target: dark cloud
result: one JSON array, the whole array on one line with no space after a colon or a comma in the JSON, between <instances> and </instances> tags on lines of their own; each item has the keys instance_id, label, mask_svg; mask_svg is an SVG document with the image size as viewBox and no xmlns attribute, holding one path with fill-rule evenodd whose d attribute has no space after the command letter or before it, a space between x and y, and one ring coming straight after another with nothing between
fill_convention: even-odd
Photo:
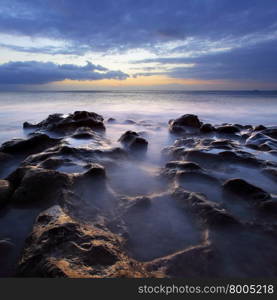
<instances>
[{"instance_id":1,"label":"dark cloud","mask_svg":"<svg viewBox=\"0 0 277 300\"><path fill-rule=\"evenodd\" d=\"M79 66L72 64L64 64L60 65L49 62L27 61L25 62L11 62L0 65L0 84L4 85L11 84L43 84L57 81L61 81L66 79L77 80L90 80L113 79L124 80L129 76L121 71L112 71L105 68L99 65L95 65L89 62L84 66Z\"/></svg>"},{"instance_id":2,"label":"dark cloud","mask_svg":"<svg viewBox=\"0 0 277 300\"><path fill-rule=\"evenodd\" d=\"M191 38L218 40L225 38L236 38L248 35L268 33L276 30L276 21L277 9L276 0L263 1L259 0L185 0L142 0L138 1L130 0L103 0L99 1L83 0L30 0L26 1L18 0L2 0L0 6L0 24L1 32L39 37L46 37L70 41L77 54L80 46L89 47L93 50L119 50L140 47L153 47L156 43Z\"/></svg>"},{"instance_id":3,"label":"dark cloud","mask_svg":"<svg viewBox=\"0 0 277 300\"><path fill-rule=\"evenodd\" d=\"M270 81L275 82L277 77L277 62L276 58L277 48L277 40L272 40L265 42L256 44L251 46L235 48L228 51L224 51L215 53L202 55L195 57L162 58L141 60L140 63L159 63L161 66L165 64L178 64L193 64L192 68L183 66L171 68L169 71L165 72L168 76L175 78L183 78L211 80L224 79L231 80L235 79L263 81Z\"/></svg>"}]
</instances>

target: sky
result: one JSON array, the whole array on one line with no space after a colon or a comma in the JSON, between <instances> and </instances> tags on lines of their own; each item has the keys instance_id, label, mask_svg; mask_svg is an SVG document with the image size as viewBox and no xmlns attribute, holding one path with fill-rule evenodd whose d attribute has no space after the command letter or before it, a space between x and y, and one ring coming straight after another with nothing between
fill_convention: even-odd
<instances>
[{"instance_id":1,"label":"sky","mask_svg":"<svg viewBox=\"0 0 277 300\"><path fill-rule=\"evenodd\" d=\"M228 90L277 89L277 0L100 0L0 0L0 90L84 90L107 89L176 89L199 90Z\"/></svg>"}]
</instances>

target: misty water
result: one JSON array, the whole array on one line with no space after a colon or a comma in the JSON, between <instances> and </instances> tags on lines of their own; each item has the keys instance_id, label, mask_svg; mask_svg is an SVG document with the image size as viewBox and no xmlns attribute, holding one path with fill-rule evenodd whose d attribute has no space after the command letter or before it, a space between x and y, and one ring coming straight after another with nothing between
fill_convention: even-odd
<instances>
[{"instance_id":1,"label":"misty water","mask_svg":"<svg viewBox=\"0 0 277 300\"><path fill-rule=\"evenodd\" d=\"M78 110L83 110L95 112L103 116L105 120L106 131L104 136L106 148L121 146L117 139L127 130L132 130L138 132L149 141L148 152L143 159L121 162L118 168L113 169L107 174L111 188L118 194L130 197L143 196L148 195L152 200L153 206L147 213L142 215L138 211L125 218L132 236L129 247L134 257L140 260L145 261L169 254L180 249L197 244L201 241L201 235L193 226L189 217L184 215L172 205L170 198L166 196L167 188L159 179L157 175L165 163L161 155L162 148L172 145L176 138L170 135L168 131L168 121L184 114L197 114L202 121L214 124L233 123L257 125L262 124L267 126L276 125L277 105L277 92L212 92L154 91L107 91L83 92L14 92L0 93L0 144L15 137L26 137L30 132L21 128L24 121L36 123L46 118L49 114L58 113L68 114ZM3 213L0 217L0 239L7 238L22 247L25 237L30 231L34 217L38 214L37 210L27 211L14 209L7 213ZM260 186L273 195L277 195L277 187L272 181L255 170L244 167L235 167L227 174L223 172L219 175L228 178L240 177ZM222 197L218 187L206 182L192 182L188 181L183 185L187 190L206 193L211 201L220 202ZM67 142L74 147L87 147L95 149L99 147L95 141L67 138ZM247 208L232 206L228 207L233 214L247 220L252 218L252 212ZM82 172L86 170L80 161L78 167L70 165L60 167L59 171L67 173ZM276 161L276 156L255 151L262 159ZM1 176L3 178L18 166L15 162L14 166L9 166ZM118 120L115 124L106 122L109 117ZM19 249L12 257L18 255Z\"/></svg>"}]
</instances>

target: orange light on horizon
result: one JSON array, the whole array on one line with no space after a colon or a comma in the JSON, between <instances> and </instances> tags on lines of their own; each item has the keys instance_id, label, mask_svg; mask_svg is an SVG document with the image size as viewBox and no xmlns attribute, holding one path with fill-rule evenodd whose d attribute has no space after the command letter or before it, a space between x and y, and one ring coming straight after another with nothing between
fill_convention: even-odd
<instances>
[{"instance_id":1,"label":"orange light on horizon","mask_svg":"<svg viewBox=\"0 0 277 300\"><path fill-rule=\"evenodd\" d=\"M64 81L54 83L54 84L84 86L100 86L98 87L105 86L117 87L146 86L169 85L175 84L180 85L207 85L220 84L224 81L208 80L184 79L172 78L162 75L154 75L152 76L148 76L130 77L124 80L108 79L89 81L64 80Z\"/></svg>"}]
</instances>

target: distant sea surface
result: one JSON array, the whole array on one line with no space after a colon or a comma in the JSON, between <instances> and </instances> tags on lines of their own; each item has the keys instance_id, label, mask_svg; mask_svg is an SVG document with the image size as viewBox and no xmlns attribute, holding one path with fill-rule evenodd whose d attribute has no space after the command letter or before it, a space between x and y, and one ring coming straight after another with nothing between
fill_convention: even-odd
<instances>
[{"instance_id":1,"label":"distant sea surface","mask_svg":"<svg viewBox=\"0 0 277 300\"><path fill-rule=\"evenodd\" d=\"M159 122L168 122L169 119L178 117L183 114L190 113L196 114L203 120L215 124L227 122L231 123L252 124L276 125L277 121L277 91L207 91L203 92L197 91L192 92L184 91L76 91L72 92L69 91L65 92L0 92L0 143L5 141L14 137L23 137L22 123L25 121L34 122L38 122L46 118L49 114L58 113L69 113L78 110L82 110L93 111L102 115L106 118L112 117L121 120L131 119L135 121L144 120L150 120Z\"/></svg>"}]
</instances>

